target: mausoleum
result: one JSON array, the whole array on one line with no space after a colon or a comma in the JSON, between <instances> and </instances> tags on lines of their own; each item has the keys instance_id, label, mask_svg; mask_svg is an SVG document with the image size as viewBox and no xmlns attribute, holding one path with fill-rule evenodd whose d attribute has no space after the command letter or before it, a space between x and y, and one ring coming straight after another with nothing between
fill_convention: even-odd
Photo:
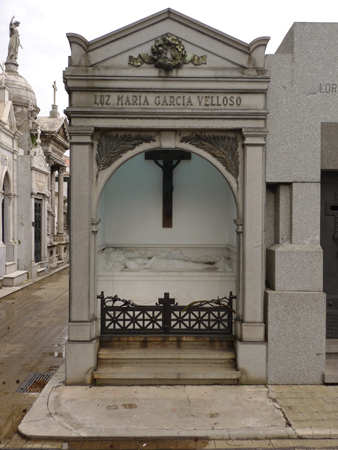
<instances>
[{"instance_id":1,"label":"mausoleum","mask_svg":"<svg viewBox=\"0 0 338 450\"><path fill-rule=\"evenodd\" d=\"M333 43L338 24L294 24L274 56L265 54L269 37L260 37L248 44L172 10L168 9L89 42L78 34L67 34L72 52L63 77L69 97L68 115L71 144L71 250L69 338L66 347L66 384L90 384L95 378L100 384L221 383L319 384L332 381L334 376L325 371L326 347L326 325L325 292L334 304L337 281L323 279L323 254L320 238L320 203L321 181L326 185L337 183L336 128L334 61L338 56L335 46L327 47L328 35ZM336 219L337 195L334 187L322 201L328 230ZM337 260L335 243L328 237L327 246ZM157 370L165 358L173 362L162 367L162 375ZM153 364L145 354L153 348L161 350L152 352ZM212 301L216 302L190 305L194 301ZM139 367L148 366L148 377ZM200 355L193 362L192 349ZM321 233L329 237L331 230Z\"/></svg>"},{"instance_id":2,"label":"mausoleum","mask_svg":"<svg viewBox=\"0 0 338 450\"><path fill-rule=\"evenodd\" d=\"M0 109L0 178L1 182L0 195L1 204L0 213L0 286L11 287L23 283L28 277L32 279L68 262L68 235L63 225L63 206L64 202L62 169L65 165L64 154L69 148L69 140L67 132L67 120L58 113L55 98L50 117L38 117L39 109L33 88L19 72L18 54L20 42L18 30L20 23L13 18L9 25L9 37L8 54L5 64L1 64ZM59 186L58 192L62 209L58 216L55 213L55 196L56 186ZM58 170L60 183L55 184L55 170ZM56 233L55 218L58 217L58 229Z\"/></svg>"}]
</instances>

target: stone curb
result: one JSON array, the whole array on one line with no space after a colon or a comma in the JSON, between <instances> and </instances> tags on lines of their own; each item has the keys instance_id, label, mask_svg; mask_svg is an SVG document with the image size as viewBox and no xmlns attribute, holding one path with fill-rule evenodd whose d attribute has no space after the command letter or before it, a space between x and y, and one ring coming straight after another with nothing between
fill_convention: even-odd
<instances>
[{"instance_id":1,"label":"stone curb","mask_svg":"<svg viewBox=\"0 0 338 450\"><path fill-rule=\"evenodd\" d=\"M304 439L337 439L338 437L338 429L322 428L295 428L294 431L297 436L298 437Z\"/></svg>"}]
</instances>

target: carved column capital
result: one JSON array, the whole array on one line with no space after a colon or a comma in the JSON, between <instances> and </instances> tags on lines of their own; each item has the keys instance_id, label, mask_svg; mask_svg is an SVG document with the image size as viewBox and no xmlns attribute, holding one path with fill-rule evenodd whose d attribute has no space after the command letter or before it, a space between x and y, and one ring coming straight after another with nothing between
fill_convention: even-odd
<instances>
[{"instance_id":1,"label":"carved column capital","mask_svg":"<svg viewBox=\"0 0 338 450\"><path fill-rule=\"evenodd\" d=\"M264 146L266 143L267 129L263 128L262 129L250 128L244 128L243 127L242 132L244 139L244 146Z\"/></svg>"},{"instance_id":2,"label":"carved column capital","mask_svg":"<svg viewBox=\"0 0 338 450\"><path fill-rule=\"evenodd\" d=\"M93 233L97 233L99 230L98 226L101 221L101 219L97 218L93 218L91 222L92 224L92 231Z\"/></svg>"},{"instance_id":3,"label":"carved column capital","mask_svg":"<svg viewBox=\"0 0 338 450\"><path fill-rule=\"evenodd\" d=\"M71 144L85 144L83 145L91 144L93 143L94 127L93 127L71 126L69 128L68 126L68 131L70 138Z\"/></svg>"},{"instance_id":4,"label":"carved column capital","mask_svg":"<svg viewBox=\"0 0 338 450\"><path fill-rule=\"evenodd\" d=\"M243 220L241 219L234 219L233 221L236 226L236 233L243 233Z\"/></svg>"}]
</instances>

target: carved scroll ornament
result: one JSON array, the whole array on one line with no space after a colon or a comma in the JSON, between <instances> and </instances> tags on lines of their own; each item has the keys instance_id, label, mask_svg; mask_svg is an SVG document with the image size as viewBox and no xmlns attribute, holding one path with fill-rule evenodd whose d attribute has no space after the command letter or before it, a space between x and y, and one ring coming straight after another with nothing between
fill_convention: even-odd
<instances>
[{"instance_id":1,"label":"carved scroll ornament","mask_svg":"<svg viewBox=\"0 0 338 450\"><path fill-rule=\"evenodd\" d=\"M137 67L142 65L143 63L150 64L154 64L156 68L161 68L165 70L171 70L181 68L185 64L192 63L196 65L206 64L207 55L198 57L196 54L187 53L181 40L175 36L168 33L155 40L155 45L151 46L152 56L145 53L139 54L138 57L129 56L129 64Z\"/></svg>"},{"instance_id":2,"label":"carved scroll ornament","mask_svg":"<svg viewBox=\"0 0 338 450\"><path fill-rule=\"evenodd\" d=\"M239 173L239 163L238 142L237 138L224 135L214 135L192 134L193 135L184 136L181 140L182 143L187 143L206 151L218 160L226 169L230 174L234 176L237 181Z\"/></svg>"},{"instance_id":3,"label":"carved scroll ornament","mask_svg":"<svg viewBox=\"0 0 338 450\"><path fill-rule=\"evenodd\" d=\"M150 135L117 134L113 135L107 135L103 136L98 140L97 149L96 159L97 167L97 172L96 179L100 171L106 169L119 158L125 153L145 143L155 142L155 139Z\"/></svg>"}]
</instances>

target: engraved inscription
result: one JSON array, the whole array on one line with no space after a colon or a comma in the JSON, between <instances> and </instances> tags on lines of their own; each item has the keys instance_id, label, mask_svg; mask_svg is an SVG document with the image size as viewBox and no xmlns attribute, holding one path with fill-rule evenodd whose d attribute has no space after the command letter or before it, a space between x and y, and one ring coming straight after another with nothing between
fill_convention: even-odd
<instances>
[{"instance_id":1,"label":"engraved inscription","mask_svg":"<svg viewBox=\"0 0 338 450\"><path fill-rule=\"evenodd\" d=\"M144 107L160 107L213 108L217 108L221 109L228 108L237 108L243 106L243 99L241 95L228 95L216 94L212 95L178 94L171 95L167 94L94 94L93 106L104 107L135 107L139 106Z\"/></svg>"},{"instance_id":2,"label":"engraved inscription","mask_svg":"<svg viewBox=\"0 0 338 450\"><path fill-rule=\"evenodd\" d=\"M325 94L331 93L336 94L337 92L337 84L335 83L320 83L319 88L319 93L327 93Z\"/></svg>"}]
</instances>

